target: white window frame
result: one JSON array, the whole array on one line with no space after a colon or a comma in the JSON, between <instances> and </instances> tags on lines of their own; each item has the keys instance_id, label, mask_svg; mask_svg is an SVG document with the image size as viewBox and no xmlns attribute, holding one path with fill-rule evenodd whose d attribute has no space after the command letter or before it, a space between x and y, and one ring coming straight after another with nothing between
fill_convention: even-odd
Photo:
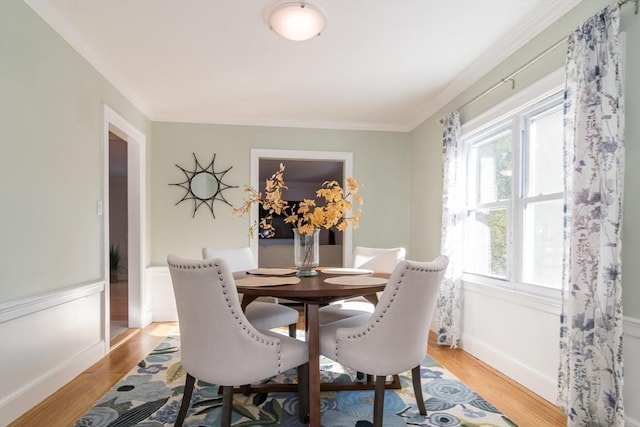
<instances>
[{"instance_id":1,"label":"white window frame","mask_svg":"<svg viewBox=\"0 0 640 427\"><path fill-rule=\"evenodd\" d=\"M462 125L463 164L467 164L472 143L498 132L497 128L507 129L524 128L523 123L512 118L526 112L526 117L530 117L561 100L564 83L563 69L559 69L533 84L481 115ZM511 198L507 203L507 254L506 279L471 273L463 273L463 280L483 285L494 286L556 299L561 297L560 289L520 282L522 263L522 251L521 238L523 231L522 216L513 213L523 211L524 204L551 199L557 199L558 194L526 197L521 183L512 179ZM524 150L520 147L512 153L513 177L520 176L523 163L519 155ZM498 201L489 203L476 203L471 210L466 204L465 212L504 206L505 202ZM466 175L463 179L465 192L467 185ZM521 143L515 140L514 146ZM535 106L535 110L526 111Z\"/></svg>"}]
</instances>

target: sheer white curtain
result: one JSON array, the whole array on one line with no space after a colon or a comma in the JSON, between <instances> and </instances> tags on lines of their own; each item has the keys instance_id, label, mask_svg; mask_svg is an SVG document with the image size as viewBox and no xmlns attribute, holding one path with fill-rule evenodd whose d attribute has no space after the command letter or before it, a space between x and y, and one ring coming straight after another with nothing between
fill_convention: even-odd
<instances>
[{"instance_id":1,"label":"sheer white curtain","mask_svg":"<svg viewBox=\"0 0 640 427\"><path fill-rule=\"evenodd\" d=\"M461 214L463 205L463 183L461 163L462 158L460 140L460 119L458 111L453 111L444 120L443 149L443 206L441 252L449 258L449 263L442 282L440 295L437 302L438 324L438 343L442 345L449 345L453 348L457 347L460 339L460 312L461 308L460 295L461 278L462 222Z\"/></svg>"},{"instance_id":2,"label":"sheer white curtain","mask_svg":"<svg viewBox=\"0 0 640 427\"><path fill-rule=\"evenodd\" d=\"M566 255L560 337L559 403L567 413L569 426L623 426L623 323L621 289L621 236L624 159L624 108L619 41L619 7L613 4L586 21L569 36L566 72L565 115Z\"/></svg>"}]
</instances>

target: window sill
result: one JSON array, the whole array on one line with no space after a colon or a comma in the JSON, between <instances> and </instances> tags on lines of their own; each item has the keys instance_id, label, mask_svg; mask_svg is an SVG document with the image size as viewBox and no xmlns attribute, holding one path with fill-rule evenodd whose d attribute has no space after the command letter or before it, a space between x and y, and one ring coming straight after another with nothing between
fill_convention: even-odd
<instances>
[{"instance_id":1,"label":"window sill","mask_svg":"<svg viewBox=\"0 0 640 427\"><path fill-rule=\"evenodd\" d=\"M543 290L545 294L536 294L522 290L508 287L515 285L504 281L485 277L467 274L463 274L462 279L462 287L465 291L472 292L501 300L535 310L540 311L559 316L561 313L561 290L535 287L530 285L518 284L522 287L533 288Z\"/></svg>"}]
</instances>

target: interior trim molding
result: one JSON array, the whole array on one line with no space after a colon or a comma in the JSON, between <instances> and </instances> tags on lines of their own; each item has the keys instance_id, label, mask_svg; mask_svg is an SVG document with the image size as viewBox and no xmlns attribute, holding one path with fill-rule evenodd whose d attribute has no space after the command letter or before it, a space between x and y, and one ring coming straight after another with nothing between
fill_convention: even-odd
<instances>
[{"instance_id":1,"label":"interior trim molding","mask_svg":"<svg viewBox=\"0 0 640 427\"><path fill-rule=\"evenodd\" d=\"M353 152L341 151L330 151L275 149L251 149L250 178L250 186L255 189L259 189L259 165L260 159L275 159L282 160L284 164L288 160L325 161L343 162L343 182L340 184L346 189L346 178L353 176ZM349 226L343 232L343 261L346 265L350 265L351 261L353 244L353 227ZM250 240L250 245L255 259L259 260L258 254L259 240L259 236L255 235ZM257 223L259 214L258 210L258 206L253 206L250 213L250 224Z\"/></svg>"},{"instance_id":2,"label":"interior trim molding","mask_svg":"<svg viewBox=\"0 0 640 427\"><path fill-rule=\"evenodd\" d=\"M81 284L69 287L61 290L57 290L1 304L0 307L0 324L41 311L79 299L94 294L103 292L105 287L105 282L101 280L91 283Z\"/></svg>"},{"instance_id":3,"label":"interior trim molding","mask_svg":"<svg viewBox=\"0 0 640 427\"><path fill-rule=\"evenodd\" d=\"M624 318L624 334L634 338L640 339L640 319L626 316Z\"/></svg>"},{"instance_id":4,"label":"interior trim molding","mask_svg":"<svg viewBox=\"0 0 640 427\"><path fill-rule=\"evenodd\" d=\"M543 297L543 296L531 294L511 289L465 281L463 281L463 290L480 294L493 298L502 300L510 303L520 305L532 309L551 314L560 316L561 312L561 302L559 299Z\"/></svg>"},{"instance_id":5,"label":"interior trim molding","mask_svg":"<svg viewBox=\"0 0 640 427\"><path fill-rule=\"evenodd\" d=\"M467 67L466 71L462 73L433 98L433 101L418 118L411 123L409 127L413 130L467 90L482 77L487 75L492 69L519 50L553 23L579 4L582 0L556 0L547 4L545 9L541 10L538 16L532 16L529 25L522 29L515 37L506 39L502 45L483 55ZM468 99L472 98L474 94L469 94Z\"/></svg>"}]
</instances>

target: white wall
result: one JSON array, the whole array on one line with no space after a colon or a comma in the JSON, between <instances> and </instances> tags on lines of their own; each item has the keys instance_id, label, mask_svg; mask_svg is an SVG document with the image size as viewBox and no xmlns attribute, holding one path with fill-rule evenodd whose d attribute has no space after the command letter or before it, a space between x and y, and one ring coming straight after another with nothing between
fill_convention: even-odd
<instances>
[{"instance_id":1,"label":"white wall","mask_svg":"<svg viewBox=\"0 0 640 427\"><path fill-rule=\"evenodd\" d=\"M463 292L463 323L462 348L555 403L555 378L557 373L559 314L558 303L466 282ZM442 179L441 149L443 129L439 122L446 114L458 108L570 33L576 26L612 2L608 0L584 0L575 8L487 74L479 77L470 87L438 112L424 122L411 133L411 240L407 256L428 259L438 255L440 248L441 203ZM624 391L626 419L629 426L640 427L640 337L638 323L640 316L640 288L636 279L640 265L637 261L640 250L640 195L635 185L640 179L640 168L635 167L640 161L640 121L631 119L640 117L640 80L634 77L640 75L640 49L636 48L640 36L640 19L634 14L632 5L625 5L621 11L621 29L627 36L626 67L626 157L622 262L622 282L625 318L624 329ZM565 45L552 51L517 75L514 89L509 85L504 85L461 109L461 120L463 124L473 119L562 66L565 60Z\"/></svg>"},{"instance_id":2,"label":"white wall","mask_svg":"<svg viewBox=\"0 0 640 427\"><path fill-rule=\"evenodd\" d=\"M103 313L101 307L105 286L103 282L96 282L0 305L0 335L3 341L0 353L0 366L2 370L0 385L0 425L4 426L37 404L64 384L99 360L104 355L105 343L102 332Z\"/></svg>"},{"instance_id":3,"label":"white wall","mask_svg":"<svg viewBox=\"0 0 640 427\"><path fill-rule=\"evenodd\" d=\"M559 355L559 339L560 307L559 302L552 299L537 297L509 290L465 282L463 288L462 296L463 300L461 348L493 367L552 403L556 404L557 392L557 379ZM624 393L627 427L640 427L640 407L637 403L640 398L640 319L625 317L624 322Z\"/></svg>"}]
</instances>

